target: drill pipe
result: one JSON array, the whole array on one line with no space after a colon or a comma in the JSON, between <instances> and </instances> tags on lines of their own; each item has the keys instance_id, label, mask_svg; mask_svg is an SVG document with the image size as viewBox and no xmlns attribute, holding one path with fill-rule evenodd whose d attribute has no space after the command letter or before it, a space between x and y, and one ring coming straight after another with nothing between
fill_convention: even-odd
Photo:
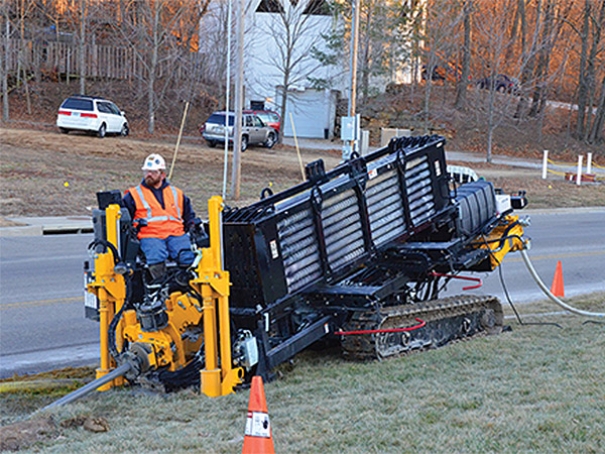
<instances>
[{"instance_id":1,"label":"drill pipe","mask_svg":"<svg viewBox=\"0 0 605 454\"><path fill-rule=\"evenodd\" d=\"M107 374L66 395L54 402L43 408L42 411L70 403L86 395L95 390L99 387L125 374L131 370L133 364L126 362Z\"/></svg>"}]
</instances>

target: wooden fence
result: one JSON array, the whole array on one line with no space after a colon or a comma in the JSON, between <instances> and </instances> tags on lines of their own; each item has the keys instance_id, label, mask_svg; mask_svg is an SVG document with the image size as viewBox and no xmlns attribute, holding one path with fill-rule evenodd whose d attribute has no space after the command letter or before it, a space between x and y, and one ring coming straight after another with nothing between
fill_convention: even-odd
<instances>
[{"instance_id":1,"label":"wooden fence","mask_svg":"<svg viewBox=\"0 0 605 454\"><path fill-rule=\"evenodd\" d=\"M18 70L19 58L21 58L21 68L36 74L48 74L77 76L81 74L80 63L80 57L81 47L73 43L40 41L12 39L2 39L1 48L6 60L2 62L8 70L9 74L14 73ZM84 76L105 79L133 80L138 78L147 79L148 69L132 47L88 44L83 46L84 56ZM201 55L195 53L181 54L162 59L156 72L156 77L162 77L166 74L181 80L191 76L191 71L201 67L202 61Z\"/></svg>"}]
</instances>

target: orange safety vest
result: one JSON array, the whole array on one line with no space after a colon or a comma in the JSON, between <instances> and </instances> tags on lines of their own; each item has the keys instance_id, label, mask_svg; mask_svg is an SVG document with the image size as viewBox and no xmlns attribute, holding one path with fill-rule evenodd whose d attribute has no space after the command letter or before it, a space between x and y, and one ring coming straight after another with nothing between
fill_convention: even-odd
<instances>
[{"instance_id":1,"label":"orange safety vest","mask_svg":"<svg viewBox=\"0 0 605 454\"><path fill-rule=\"evenodd\" d=\"M139 185L128 190L132 196L136 207L134 219L145 219L147 222L147 226L143 226L139 231L138 238L155 238L164 239L170 236L179 236L185 234L183 224L182 215L184 200L183 192L178 188L168 185L162 190L165 209L163 208L151 190L142 185Z\"/></svg>"}]
</instances>

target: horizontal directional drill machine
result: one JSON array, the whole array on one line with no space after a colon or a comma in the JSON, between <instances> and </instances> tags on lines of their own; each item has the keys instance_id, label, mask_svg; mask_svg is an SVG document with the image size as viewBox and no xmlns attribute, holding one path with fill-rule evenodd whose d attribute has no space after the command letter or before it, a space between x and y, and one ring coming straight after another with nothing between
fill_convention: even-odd
<instances>
[{"instance_id":1,"label":"horizontal directional drill machine","mask_svg":"<svg viewBox=\"0 0 605 454\"><path fill-rule=\"evenodd\" d=\"M150 280L127 209L120 206L120 191L98 193L99 209L94 211L95 239L90 248L92 266L86 265L87 296L86 305L87 317L99 320L101 333L101 363L96 377L108 377L101 390L129 382L169 390L196 385L208 396L226 395L257 374L270 381L275 367L312 345L339 344L345 357L364 360L397 356L411 351L439 347L457 339L500 332L503 320L501 303L496 297L467 295L439 298L451 278L479 279L459 274L466 272L489 272L498 267L506 253L526 248L522 221L512 211L526 206L525 194L505 195L483 180L471 181L448 170L444 152L445 139L437 135L408 138L394 138L387 146L362 157L356 156L327 172L321 159L306 166L307 181L277 194L265 188L260 201L242 208L226 208L219 196L209 199L209 220L192 238L192 246L198 257L188 269L169 264L162 282Z\"/></svg>"}]
</instances>

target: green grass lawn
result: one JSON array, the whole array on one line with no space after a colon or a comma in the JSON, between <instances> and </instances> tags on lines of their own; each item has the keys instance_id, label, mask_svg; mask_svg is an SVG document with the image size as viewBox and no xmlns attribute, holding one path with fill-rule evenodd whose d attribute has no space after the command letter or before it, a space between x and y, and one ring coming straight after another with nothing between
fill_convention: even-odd
<instances>
[{"instance_id":1,"label":"green grass lawn","mask_svg":"<svg viewBox=\"0 0 605 454\"><path fill-rule=\"evenodd\" d=\"M539 452L599 453L605 450L605 326L574 315L561 314L558 307L547 303L518 306L524 325L509 317L505 321L512 329L496 336L483 337L387 361L362 363L344 361L336 352L307 351L279 369L280 379L264 385L277 453L500 453ZM167 395L152 394L138 389L121 389L87 397L74 403L34 417L51 415L57 431L30 447L30 452L53 453L185 453L241 453L249 393L246 389L230 396L211 399L191 391ZM17 422L30 412L56 399L57 395L31 391L1 394L2 425ZM103 417L110 424L107 432L93 433L72 422L87 416ZM575 299L574 304L583 308L603 312L605 307L603 294ZM529 323L557 322L560 326L534 325Z\"/></svg>"}]
</instances>

